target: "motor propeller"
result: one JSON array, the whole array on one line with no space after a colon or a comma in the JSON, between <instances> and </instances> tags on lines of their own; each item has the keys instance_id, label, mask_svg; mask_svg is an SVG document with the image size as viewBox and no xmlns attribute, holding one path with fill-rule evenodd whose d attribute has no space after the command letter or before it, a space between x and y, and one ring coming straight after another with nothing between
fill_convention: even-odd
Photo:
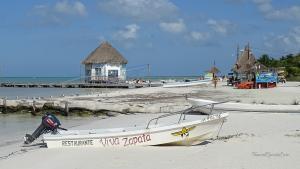
<instances>
[{"instance_id":1,"label":"motor propeller","mask_svg":"<svg viewBox=\"0 0 300 169\"><path fill-rule=\"evenodd\" d=\"M53 133L57 133L57 129L66 130L68 130L59 126L62 124L60 122L56 116L50 113L46 113L42 118L42 121L38 128L30 135L31 134L26 134L24 138L24 144L30 144L41 135L45 133L51 132Z\"/></svg>"}]
</instances>

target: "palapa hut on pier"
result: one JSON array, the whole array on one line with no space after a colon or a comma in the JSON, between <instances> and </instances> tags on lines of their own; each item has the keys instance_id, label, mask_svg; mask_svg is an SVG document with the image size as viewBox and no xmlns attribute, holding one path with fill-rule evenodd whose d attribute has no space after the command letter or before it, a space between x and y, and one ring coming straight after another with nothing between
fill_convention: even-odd
<instances>
[{"instance_id":1,"label":"palapa hut on pier","mask_svg":"<svg viewBox=\"0 0 300 169\"><path fill-rule=\"evenodd\" d=\"M111 44L107 42L104 42L92 52L90 53L86 59L81 63L85 65L85 74L86 82L94 82L113 81L126 80L126 65L128 62Z\"/></svg>"}]
</instances>

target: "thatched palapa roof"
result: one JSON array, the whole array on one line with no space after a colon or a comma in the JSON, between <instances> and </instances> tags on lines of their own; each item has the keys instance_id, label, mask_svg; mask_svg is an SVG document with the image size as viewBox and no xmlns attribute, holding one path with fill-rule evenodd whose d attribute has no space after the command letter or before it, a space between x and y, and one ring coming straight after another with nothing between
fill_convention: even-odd
<instances>
[{"instance_id":1,"label":"thatched palapa roof","mask_svg":"<svg viewBox=\"0 0 300 169\"><path fill-rule=\"evenodd\" d=\"M94 64L92 63L100 64L104 64L108 63L113 64L127 64L128 61L109 43L108 42L104 42L92 52L88 55L88 57L81 63L84 64Z\"/></svg>"},{"instance_id":2,"label":"thatched palapa roof","mask_svg":"<svg viewBox=\"0 0 300 169\"><path fill-rule=\"evenodd\" d=\"M240 55L237 60L236 64L234 65L232 69L234 72L241 73L245 73L249 72L256 71L266 70L268 68L262 64L258 62L257 61L249 46L250 45L247 45L244 50Z\"/></svg>"},{"instance_id":3,"label":"thatched palapa roof","mask_svg":"<svg viewBox=\"0 0 300 169\"><path fill-rule=\"evenodd\" d=\"M211 73L216 74L220 73L220 70L215 66L214 66L207 72Z\"/></svg>"},{"instance_id":4,"label":"thatched palapa roof","mask_svg":"<svg viewBox=\"0 0 300 169\"><path fill-rule=\"evenodd\" d=\"M206 71L209 73L217 74L220 73L220 70L216 67L215 62L214 60L214 63L210 70Z\"/></svg>"},{"instance_id":5,"label":"thatched palapa roof","mask_svg":"<svg viewBox=\"0 0 300 169\"><path fill-rule=\"evenodd\" d=\"M233 71L240 73L242 73L250 71L252 67L255 63L256 61L255 57L251 51L249 47L250 46L246 46L244 50L238 58L236 63L233 67Z\"/></svg>"}]
</instances>

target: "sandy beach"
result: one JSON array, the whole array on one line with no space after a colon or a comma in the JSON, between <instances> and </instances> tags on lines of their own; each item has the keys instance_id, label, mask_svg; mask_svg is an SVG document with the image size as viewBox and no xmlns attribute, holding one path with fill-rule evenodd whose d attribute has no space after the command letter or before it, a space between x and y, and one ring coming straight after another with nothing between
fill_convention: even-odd
<instances>
[{"instance_id":1,"label":"sandy beach","mask_svg":"<svg viewBox=\"0 0 300 169\"><path fill-rule=\"evenodd\" d=\"M195 146L155 146L139 147L117 148L107 148L97 149L93 148L53 149L34 147L27 148L21 147L23 141L8 142L7 137L5 143L0 142L0 168L98 168L176 168L180 169L193 168L235 168L239 169L244 168L297 168L300 164L298 159L300 155L300 129L299 125L300 119L300 113L257 112L247 112L231 111L227 121L223 126L219 136ZM94 105L92 109L98 106L108 110L117 112L114 117L107 117L104 119L97 117L82 120L79 124L76 120L66 122L65 126L79 129L99 128L122 127L144 124L151 118L156 116L161 111L161 107L167 105L178 107L173 109L168 107L162 110L170 111L174 111L190 106L185 97L190 97L222 101L229 100L246 104L267 106L272 105L299 106L300 97L300 83L291 82L272 89L250 90L239 90L219 84L216 90L211 86L202 86L183 88L173 88L167 89L160 87L154 88L132 89L85 96L77 96L61 98L63 100L67 100L81 104L86 101L88 105ZM22 137L22 132L17 132L13 137ZM33 121L37 123L32 125L31 129L38 125L38 120ZM8 157L10 152L16 152ZM124 113L125 108L128 114ZM137 113L131 113L136 110ZM74 127L74 123L78 124Z\"/></svg>"}]
</instances>

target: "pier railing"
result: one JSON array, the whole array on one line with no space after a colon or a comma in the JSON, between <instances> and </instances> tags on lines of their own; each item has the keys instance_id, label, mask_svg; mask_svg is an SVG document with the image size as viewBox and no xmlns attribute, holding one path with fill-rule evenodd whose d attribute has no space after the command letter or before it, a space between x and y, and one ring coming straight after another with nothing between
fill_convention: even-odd
<instances>
[{"instance_id":1,"label":"pier railing","mask_svg":"<svg viewBox=\"0 0 300 169\"><path fill-rule=\"evenodd\" d=\"M116 77L102 76L87 76L85 77L84 78L84 82L87 83L125 83L125 80L121 78Z\"/></svg>"},{"instance_id":2,"label":"pier railing","mask_svg":"<svg viewBox=\"0 0 300 169\"><path fill-rule=\"evenodd\" d=\"M9 81L4 82L0 82L0 87L12 87L31 88L104 88L128 88L141 87L145 87L149 86L148 84L144 83L140 83L140 81L134 82L135 81L129 82L124 80L124 79L116 77L100 76L86 76L84 77L77 77L72 79L61 81L48 82L46 81L42 82L35 79L34 78L32 82L28 81L11 82Z\"/></svg>"},{"instance_id":3,"label":"pier railing","mask_svg":"<svg viewBox=\"0 0 300 169\"><path fill-rule=\"evenodd\" d=\"M215 105L226 103L230 101L231 100L225 101L220 102L210 103L197 106L192 106L186 109L175 112L171 112L171 113L164 114L160 116L150 119L146 127L148 130L150 125L154 120L156 125L157 124L159 119L164 118L171 116L178 115L180 114L179 121L178 119L178 124L182 122L182 120L185 120L186 118L186 114L190 113L194 111L199 111L199 107L200 109L202 108L209 109L209 111L205 113L206 115L207 113L208 117L218 114L218 112L214 112L214 109ZM202 110L201 112L203 113Z\"/></svg>"},{"instance_id":4,"label":"pier railing","mask_svg":"<svg viewBox=\"0 0 300 169\"><path fill-rule=\"evenodd\" d=\"M158 124L158 120L164 118L176 115L180 115L178 122L178 125L183 119L184 121L186 117L186 113L187 114L194 110L197 110L198 108L210 106L210 113L209 111L208 116L213 114L212 111L213 113L214 105L217 104L221 104L226 102L221 102L219 103L211 103L198 106L191 106L191 107L184 110L179 111L175 112L171 112L171 113L164 114L160 116L150 119L146 127L146 129L149 129L150 124L154 121L155 121L155 124Z\"/></svg>"}]
</instances>

